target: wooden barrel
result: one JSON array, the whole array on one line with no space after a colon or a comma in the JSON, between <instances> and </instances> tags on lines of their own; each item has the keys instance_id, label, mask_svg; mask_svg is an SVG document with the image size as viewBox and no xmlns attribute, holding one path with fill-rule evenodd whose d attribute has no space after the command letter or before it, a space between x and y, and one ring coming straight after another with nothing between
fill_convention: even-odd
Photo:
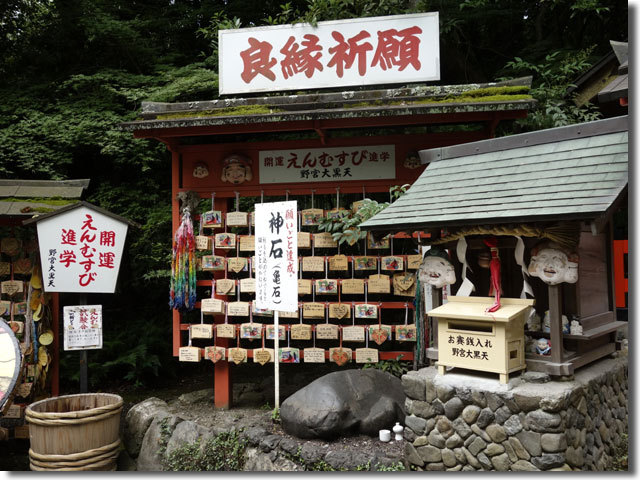
<instances>
[{"instance_id":1,"label":"wooden barrel","mask_svg":"<svg viewBox=\"0 0 640 480\"><path fill-rule=\"evenodd\" d=\"M70 471L115 470L120 447L119 429L123 400L119 395L103 393L89 393L54 397L33 403L26 408L25 417L29 425L30 445L29 454L31 470L46 471Z\"/></svg>"}]
</instances>

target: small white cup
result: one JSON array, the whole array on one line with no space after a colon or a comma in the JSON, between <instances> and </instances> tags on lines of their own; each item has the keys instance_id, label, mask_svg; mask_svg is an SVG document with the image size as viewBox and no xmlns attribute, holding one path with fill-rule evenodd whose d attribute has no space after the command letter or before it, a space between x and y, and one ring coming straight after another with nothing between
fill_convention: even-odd
<instances>
[{"instance_id":1,"label":"small white cup","mask_svg":"<svg viewBox=\"0 0 640 480\"><path fill-rule=\"evenodd\" d=\"M384 429L379 431L379 438L381 442L389 442L390 440L391 434L390 430L389 430Z\"/></svg>"}]
</instances>

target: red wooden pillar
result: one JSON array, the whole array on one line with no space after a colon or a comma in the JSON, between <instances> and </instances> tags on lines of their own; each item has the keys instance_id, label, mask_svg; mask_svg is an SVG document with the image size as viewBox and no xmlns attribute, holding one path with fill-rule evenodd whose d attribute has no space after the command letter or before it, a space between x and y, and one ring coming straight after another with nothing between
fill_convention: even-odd
<instances>
[{"instance_id":1,"label":"red wooden pillar","mask_svg":"<svg viewBox=\"0 0 640 480\"><path fill-rule=\"evenodd\" d=\"M174 150L172 150L172 232L176 232L180 224L179 202L177 196L180 186L179 182L180 176L180 154ZM173 350L173 356L178 356L181 343L181 333L180 329L181 317L180 312L176 310L172 310ZM173 243L173 237L171 241Z\"/></svg>"}]
</instances>

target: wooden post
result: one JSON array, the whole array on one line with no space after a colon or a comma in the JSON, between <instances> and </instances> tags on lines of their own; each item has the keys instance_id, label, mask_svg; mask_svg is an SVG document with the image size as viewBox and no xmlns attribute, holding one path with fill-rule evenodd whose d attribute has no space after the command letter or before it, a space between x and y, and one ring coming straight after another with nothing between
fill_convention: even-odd
<instances>
[{"instance_id":1,"label":"wooden post","mask_svg":"<svg viewBox=\"0 0 640 480\"><path fill-rule=\"evenodd\" d=\"M60 307L59 302L59 293L52 293L52 327L54 331L53 351L52 354L53 359L51 371L51 393L53 397L57 397L59 394L59 367L60 357L59 353L60 343L60 331L59 324L60 326L59 311Z\"/></svg>"},{"instance_id":2,"label":"wooden post","mask_svg":"<svg viewBox=\"0 0 640 480\"><path fill-rule=\"evenodd\" d=\"M432 303L432 308L436 308L442 305L442 299L443 297L442 292L442 288L435 288L431 287ZM430 317L430 330L433 335L433 348L438 349L438 323L436 319Z\"/></svg>"},{"instance_id":3,"label":"wooden post","mask_svg":"<svg viewBox=\"0 0 640 480\"><path fill-rule=\"evenodd\" d=\"M562 298L561 285L552 285L548 286L549 300L550 330L551 352L551 359L553 363L563 363L564 356L563 347L562 316Z\"/></svg>"},{"instance_id":4,"label":"wooden post","mask_svg":"<svg viewBox=\"0 0 640 480\"><path fill-rule=\"evenodd\" d=\"M276 309L274 312L274 328L275 332L274 339L274 386L275 390L274 393L274 405L275 411L279 409L279 393L280 388L279 377L279 362L280 364L279 355L279 313Z\"/></svg>"}]
</instances>

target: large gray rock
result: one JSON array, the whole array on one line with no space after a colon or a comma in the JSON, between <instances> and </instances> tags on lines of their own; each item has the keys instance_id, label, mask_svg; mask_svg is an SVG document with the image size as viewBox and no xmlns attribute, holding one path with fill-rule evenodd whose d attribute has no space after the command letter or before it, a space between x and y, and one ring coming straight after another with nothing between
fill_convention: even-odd
<instances>
[{"instance_id":1,"label":"large gray rock","mask_svg":"<svg viewBox=\"0 0 640 480\"><path fill-rule=\"evenodd\" d=\"M300 438L318 438L331 439L345 435L362 434L377 436L380 429L392 426L397 422L405 422L405 396L401 381L392 375L375 369L356 370L352 369L328 374L316 380L287 398L281 405L280 413L283 429L288 433Z\"/></svg>"},{"instance_id":2,"label":"large gray rock","mask_svg":"<svg viewBox=\"0 0 640 480\"><path fill-rule=\"evenodd\" d=\"M185 445L194 443L199 439L206 436L210 433L208 429L193 422L187 420L177 424L166 446L166 455L167 457L174 451Z\"/></svg>"},{"instance_id":3,"label":"large gray rock","mask_svg":"<svg viewBox=\"0 0 640 480\"><path fill-rule=\"evenodd\" d=\"M123 435L124 444L128 453L132 458L136 458L139 454L144 436L154 417L160 411L167 412L168 406L166 402L156 397L151 397L133 406L126 414Z\"/></svg>"},{"instance_id":4,"label":"large gray rock","mask_svg":"<svg viewBox=\"0 0 640 480\"><path fill-rule=\"evenodd\" d=\"M163 471L163 461L166 445L177 425L183 421L183 419L168 414L161 410L153 419L144 436L137 462L137 471Z\"/></svg>"}]
</instances>

